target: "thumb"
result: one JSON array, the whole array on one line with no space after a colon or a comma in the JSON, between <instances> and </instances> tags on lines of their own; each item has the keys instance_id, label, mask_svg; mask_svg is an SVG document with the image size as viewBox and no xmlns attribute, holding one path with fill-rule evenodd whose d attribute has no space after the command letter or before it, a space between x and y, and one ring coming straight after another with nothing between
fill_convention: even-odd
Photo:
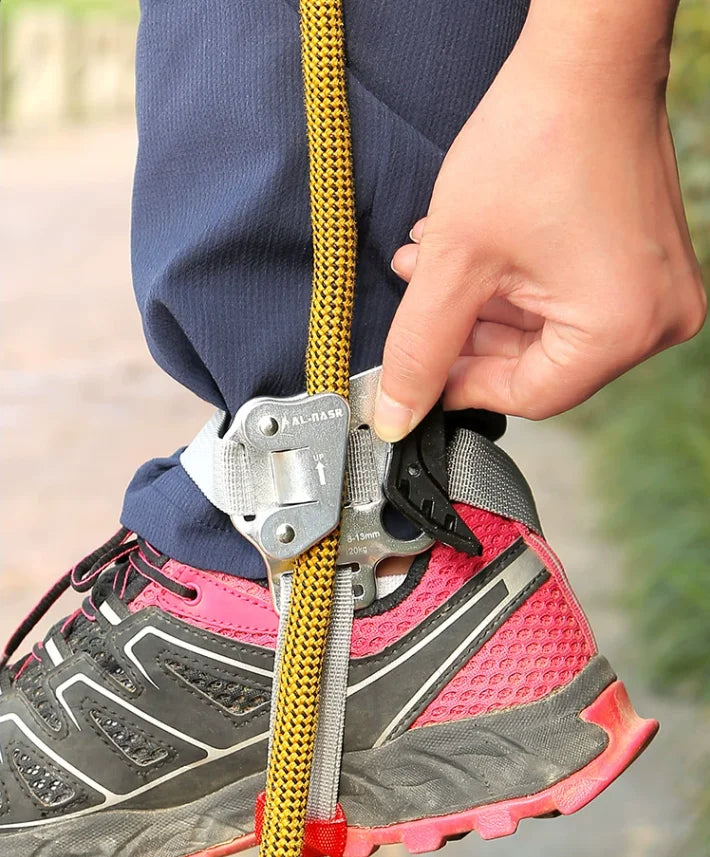
<instances>
[{"instance_id":1,"label":"thumb","mask_svg":"<svg viewBox=\"0 0 710 857\"><path fill-rule=\"evenodd\" d=\"M484 278L471 250L463 239L455 237L457 230L438 225L431 214L427 219L426 232L422 236L413 275L395 316L385 346L382 372L374 416L375 431L384 441L395 442L408 434L430 410L443 391L449 372L471 331L479 310L494 290L492 277Z\"/></svg>"}]
</instances>

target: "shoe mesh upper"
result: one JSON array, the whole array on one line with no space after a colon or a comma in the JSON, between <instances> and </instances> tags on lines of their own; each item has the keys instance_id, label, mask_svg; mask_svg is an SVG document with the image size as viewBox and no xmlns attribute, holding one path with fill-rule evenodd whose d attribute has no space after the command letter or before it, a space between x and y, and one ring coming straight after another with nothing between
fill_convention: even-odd
<instances>
[{"instance_id":1,"label":"shoe mesh upper","mask_svg":"<svg viewBox=\"0 0 710 857\"><path fill-rule=\"evenodd\" d=\"M118 719L109 713L95 708L90 711L90 716L97 729L118 749L132 762L142 768L148 767L165 760L170 754L169 748L162 746L152 739L137 727Z\"/></svg>"},{"instance_id":2,"label":"shoe mesh upper","mask_svg":"<svg viewBox=\"0 0 710 857\"><path fill-rule=\"evenodd\" d=\"M29 792L33 798L44 806L54 808L68 804L76 797L76 791L70 784L65 781L58 768L34 751L17 748L12 752L12 762L21 782Z\"/></svg>"},{"instance_id":3,"label":"shoe mesh upper","mask_svg":"<svg viewBox=\"0 0 710 857\"><path fill-rule=\"evenodd\" d=\"M89 655L104 672L129 691L135 692L136 687L133 681L111 653L107 649L106 636L97 621L91 622L82 615L75 620L71 641L71 648L78 653L83 652Z\"/></svg>"},{"instance_id":4,"label":"shoe mesh upper","mask_svg":"<svg viewBox=\"0 0 710 857\"><path fill-rule=\"evenodd\" d=\"M178 676L185 682L233 714L246 714L262 705L269 700L270 695L264 692L263 688L251 688L240 682L236 682L216 673L174 660L166 661L166 667Z\"/></svg>"},{"instance_id":5,"label":"shoe mesh upper","mask_svg":"<svg viewBox=\"0 0 710 857\"><path fill-rule=\"evenodd\" d=\"M410 596L385 613L374 617L356 619L354 626L351 653L352 657L365 657L376 653L395 643L406 633L423 621L463 585L508 548L520 535L518 525L483 510L456 504L456 509L482 543L484 553L479 557L468 556L442 544L437 544L432 552L430 561L423 579Z\"/></svg>"},{"instance_id":6,"label":"shoe mesh upper","mask_svg":"<svg viewBox=\"0 0 710 857\"><path fill-rule=\"evenodd\" d=\"M580 621L572 601L573 597L564 581L556 579L554 575L519 608L478 652L452 679L415 721L414 727L451 721L538 700L571 681L584 667L595 653L594 641Z\"/></svg>"},{"instance_id":7,"label":"shoe mesh upper","mask_svg":"<svg viewBox=\"0 0 710 857\"><path fill-rule=\"evenodd\" d=\"M25 666L16 680L15 685L26 697L29 703L51 729L58 731L61 727L63 722L55 702L50 701L45 680L45 674L39 661L33 658Z\"/></svg>"}]
</instances>

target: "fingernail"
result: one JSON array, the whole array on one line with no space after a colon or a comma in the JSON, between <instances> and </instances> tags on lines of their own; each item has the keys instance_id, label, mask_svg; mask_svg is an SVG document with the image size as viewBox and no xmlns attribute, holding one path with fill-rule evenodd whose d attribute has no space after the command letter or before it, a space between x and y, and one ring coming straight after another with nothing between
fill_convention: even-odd
<instances>
[{"instance_id":1,"label":"fingernail","mask_svg":"<svg viewBox=\"0 0 710 857\"><path fill-rule=\"evenodd\" d=\"M384 392L380 391L377 398L374 417L375 431L382 440L392 443L399 441L409 433L414 420L414 414L412 410L394 400Z\"/></svg>"},{"instance_id":2,"label":"fingernail","mask_svg":"<svg viewBox=\"0 0 710 857\"><path fill-rule=\"evenodd\" d=\"M400 272L399 272L395 266L394 260L394 256L390 263L391 270L396 274L399 276L401 276Z\"/></svg>"},{"instance_id":3,"label":"fingernail","mask_svg":"<svg viewBox=\"0 0 710 857\"><path fill-rule=\"evenodd\" d=\"M413 242L418 243L421 241L423 232L423 222L419 221L414 224L409 233L409 236Z\"/></svg>"}]
</instances>

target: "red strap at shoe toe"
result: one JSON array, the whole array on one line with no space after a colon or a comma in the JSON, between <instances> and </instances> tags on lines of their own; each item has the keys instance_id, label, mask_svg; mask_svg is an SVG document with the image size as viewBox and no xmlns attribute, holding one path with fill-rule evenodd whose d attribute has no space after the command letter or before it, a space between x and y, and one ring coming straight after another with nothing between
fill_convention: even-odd
<instances>
[{"instance_id":1,"label":"red strap at shoe toe","mask_svg":"<svg viewBox=\"0 0 710 857\"><path fill-rule=\"evenodd\" d=\"M338 803L335 816L330 820L307 819L305 827L305 839L302 853L304 857L343 857L347 838L347 822L342 807ZM264 819L265 805L265 792L258 794L255 810L255 831L257 842L261 842Z\"/></svg>"}]
</instances>

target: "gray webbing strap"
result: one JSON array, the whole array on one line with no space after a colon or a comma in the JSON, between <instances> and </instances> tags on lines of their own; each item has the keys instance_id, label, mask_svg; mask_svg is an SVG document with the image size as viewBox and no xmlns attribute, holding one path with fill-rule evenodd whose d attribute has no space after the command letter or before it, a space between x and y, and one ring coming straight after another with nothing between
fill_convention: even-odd
<instances>
[{"instance_id":1,"label":"gray webbing strap","mask_svg":"<svg viewBox=\"0 0 710 857\"><path fill-rule=\"evenodd\" d=\"M533 497L528 484L515 464L503 450L481 435L468 429L458 429L448 449L449 496L452 501L465 503L520 522L540 534L541 528ZM254 487L251 481L248 453L243 445L219 437L227 416L219 410L180 456L182 466L210 502L228 515L246 515L252 511ZM377 473L370 432L356 429L349 434L347 499L355 504L363 504L373 497L385 474Z\"/></svg>"},{"instance_id":2,"label":"gray webbing strap","mask_svg":"<svg viewBox=\"0 0 710 857\"><path fill-rule=\"evenodd\" d=\"M357 506L374 500L378 495L379 481L376 466L370 431L357 428L349 433L347 468L348 477L346 489L347 493L347 499Z\"/></svg>"},{"instance_id":3,"label":"gray webbing strap","mask_svg":"<svg viewBox=\"0 0 710 857\"><path fill-rule=\"evenodd\" d=\"M522 523L540 535L541 527L534 499L530 487L515 463L500 447L473 431L466 429L458 429L448 449L449 496L452 501L465 503Z\"/></svg>"},{"instance_id":4,"label":"gray webbing strap","mask_svg":"<svg viewBox=\"0 0 710 857\"><path fill-rule=\"evenodd\" d=\"M247 515L253 512L254 500L254 489L246 446L221 437L227 418L226 412L217 410L180 456L180 463L203 494L216 508L228 515ZM378 478L369 430L353 429L348 435L348 470L347 499L358 505L366 503L377 496Z\"/></svg>"},{"instance_id":5,"label":"gray webbing strap","mask_svg":"<svg viewBox=\"0 0 710 857\"><path fill-rule=\"evenodd\" d=\"M309 791L307 815L309 819L331 820L336 813L341 766L351 641L354 607L352 572L349 567L339 568L336 576L334 600L327 640L320 695L320 701L313 766ZM272 695L270 734L273 734L273 722L283 641L285 634L291 591L291 573L280 576L279 594L280 623L274 669L274 685Z\"/></svg>"},{"instance_id":6,"label":"gray webbing strap","mask_svg":"<svg viewBox=\"0 0 710 857\"><path fill-rule=\"evenodd\" d=\"M253 510L253 487L249 474L246 449L243 445L220 437L227 418L226 413L218 409L180 456L182 466L208 500L221 511L229 515L249 515Z\"/></svg>"}]
</instances>

